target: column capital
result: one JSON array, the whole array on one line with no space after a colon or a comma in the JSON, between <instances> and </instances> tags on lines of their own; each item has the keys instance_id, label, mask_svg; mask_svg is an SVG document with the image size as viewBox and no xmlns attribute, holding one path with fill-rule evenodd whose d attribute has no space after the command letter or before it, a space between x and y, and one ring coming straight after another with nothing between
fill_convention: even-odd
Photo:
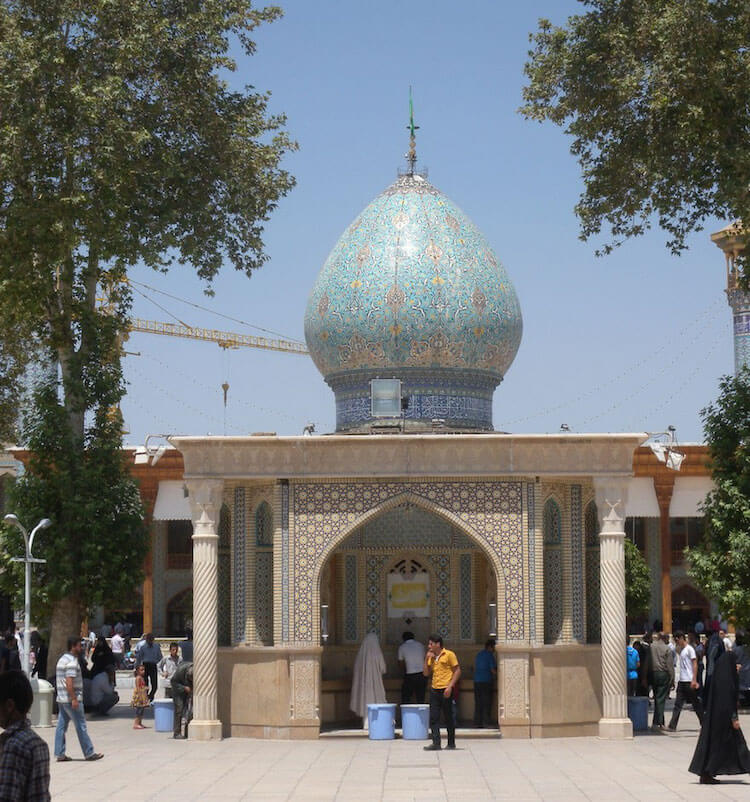
<instances>
[{"instance_id":1,"label":"column capital","mask_svg":"<svg viewBox=\"0 0 750 802\"><path fill-rule=\"evenodd\" d=\"M220 507L224 482L219 479L187 479L185 483L188 490L191 507L198 505L205 507L211 506L216 507Z\"/></svg>"},{"instance_id":2,"label":"column capital","mask_svg":"<svg viewBox=\"0 0 750 802\"><path fill-rule=\"evenodd\" d=\"M601 476L593 479L598 514L601 528L600 536L624 534L624 524L626 516L626 509L628 494L628 478L621 476Z\"/></svg>"},{"instance_id":3,"label":"column capital","mask_svg":"<svg viewBox=\"0 0 750 802\"><path fill-rule=\"evenodd\" d=\"M223 480L207 479L189 480L186 483L188 489L190 505L194 531L193 540L201 538L212 538L219 539L216 526L221 506L223 486Z\"/></svg>"}]
</instances>

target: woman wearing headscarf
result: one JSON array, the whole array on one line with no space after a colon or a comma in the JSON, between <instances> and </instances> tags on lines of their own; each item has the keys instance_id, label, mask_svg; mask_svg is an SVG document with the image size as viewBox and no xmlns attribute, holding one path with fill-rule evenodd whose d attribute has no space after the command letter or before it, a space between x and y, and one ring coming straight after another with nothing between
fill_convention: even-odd
<instances>
[{"instance_id":1,"label":"woman wearing headscarf","mask_svg":"<svg viewBox=\"0 0 750 802\"><path fill-rule=\"evenodd\" d=\"M352 675L352 685L350 701L350 709L367 721L367 704L386 703L386 696L382 676L386 670L386 663L377 636L374 632L370 632L364 638L356 658Z\"/></svg>"},{"instance_id":2,"label":"woman wearing headscarf","mask_svg":"<svg viewBox=\"0 0 750 802\"><path fill-rule=\"evenodd\" d=\"M700 784L717 784L716 775L731 775L750 773L750 754L740 728L738 716L738 678L735 659L731 652L725 652L715 660L712 679L699 738L689 771L700 776Z\"/></svg>"},{"instance_id":3,"label":"woman wearing headscarf","mask_svg":"<svg viewBox=\"0 0 750 802\"><path fill-rule=\"evenodd\" d=\"M107 670L109 666L116 666L116 661L112 651L104 636L99 634L95 648L92 652L91 659L92 663L91 674L92 678L98 674Z\"/></svg>"}]
</instances>

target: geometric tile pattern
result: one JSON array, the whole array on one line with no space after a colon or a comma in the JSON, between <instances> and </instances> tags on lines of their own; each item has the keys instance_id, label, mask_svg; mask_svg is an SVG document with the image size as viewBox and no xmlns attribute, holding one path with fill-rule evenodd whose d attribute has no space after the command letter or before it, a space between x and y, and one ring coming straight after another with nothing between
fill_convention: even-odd
<instances>
[{"instance_id":1,"label":"geometric tile pattern","mask_svg":"<svg viewBox=\"0 0 750 802\"><path fill-rule=\"evenodd\" d=\"M433 565L436 579L435 600L435 617L438 633L447 640L450 636L451 628L450 579L450 558L446 555L430 555L429 558Z\"/></svg>"},{"instance_id":2,"label":"geometric tile pattern","mask_svg":"<svg viewBox=\"0 0 750 802\"><path fill-rule=\"evenodd\" d=\"M560 508L554 499L550 498L545 503L543 511L543 522L544 544L561 544L562 540L562 521Z\"/></svg>"},{"instance_id":3,"label":"geometric tile pattern","mask_svg":"<svg viewBox=\"0 0 750 802\"><path fill-rule=\"evenodd\" d=\"M289 480L281 480L281 505L282 509L281 532L281 571L282 627L282 640L287 643L290 634L289 617L290 591L290 565L289 554L290 550L289 535ZM311 599L306 611L310 620L313 615Z\"/></svg>"},{"instance_id":4,"label":"geometric tile pattern","mask_svg":"<svg viewBox=\"0 0 750 802\"><path fill-rule=\"evenodd\" d=\"M344 548L361 551L394 550L406 549L413 550L438 548L445 549L476 549L477 545L472 540L443 518L411 503L404 503L387 510L357 529L346 538Z\"/></svg>"},{"instance_id":5,"label":"geometric tile pattern","mask_svg":"<svg viewBox=\"0 0 750 802\"><path fill-rule=\"evenodd\" d=\"M750 294L746 291L739 289L732 289L727 291L728 299L733 311L734 354L735 362L734 368L735 375L739 374L744 366L750 367Z\"/></svg>"},{"instance_id":6,"label":"geometric tile pattern","mask_svg":"<svg viewBox=\"0 0 750 802\"><path fill-rule=\"evenodd\" d=\"M472 621L472 563L473 559L471 554L460 554L459 567L460 581L459 585L460 603L460 638L463 640L473 640Z\"/></svg>"},{"instance_id":7,"label":"geometric tile pattern","mask_svg":"<svg viewBox=\"0 0 750 802\"><path fill-rule=\"evenodd\" d=\"M530 483L527 486L527 518L528 540L528 567L529 603L529 637L533 643L536 639L536 543L535 520L535 496L534 485Z\"/></svg>"},{"instance_id":8,"label":"geometric tile pattern","mask_svg":"<svg viewBox=\"0 0 750 802\"><path fill-rule=\"evenodd\" d=\"M293 518L294 536L289 538L290 566L294 566L294 575L290 582L290 593L282 595L295 606L294 642L310 642L313 637L313 600L315 579L329 553L347 533L356 529L359 521L364 524L373 511L391 500L407 494L452 520L455 526L462 527L486 551L494 569L504 581L505 638L522 640L525 636L523 574L522 483L513 481L441 481L305 482L295 485Z\"/></svg>"},{"instance_id":9,"label":"geometric tile pattern","mask_svg":"<svg viewBox=\"0 0 750 802\"><path fill-rule=\"evenodd\" d=\"M374 632L381 638L381 601L382 573L383 565L386 559L385 555L377 556L369 554L366 558L366 629L367 633Z\"/></svg>"},{"instance_id":10,"label":"geometric tile pattern","mask_svg":"<svg viewBox=\"0 0 750 802\"><path fill-rule=\"evenodd\" d=\"M223 504L221 508L218 531L219 535L218 549L217 586L218 591L217 606L217 637L219 646L231 646L231 574L230 553L231 531L231 517L228 505Z\"/></svg>"},{"instance_id":11,"label":"geometric tile pattern","mask_svg":"<svg viewBox=\"0 0 750 802\"><path fill-rule=\"evenodd\" d=\"M353 554L345 555L344 586L344 640L350 642L358 642L357 619L357 601L358 597L357 578L357 557Z\"/></svg>"},{"instance_id":12,"label":"geometric tile pattern","mask_svg":"<svg viewBox=\"0 0 750 802\"><path fill-rule=\"evenodd\" d=\"M255 516L255 524L256 546L273 546L273 531L271 510L269 504L264 500L257 508Z\"/></svg>"},{"instance_id":13,"label":"geometric tile pattern","mask_svg":"<svg viewBox=\"0 0 750 802\"><path fill-rule=\"evenodd\" d=\"M572 595L572 624L573 638L580 643L584 642L584 582L582 512L582 489L580 485L571 485L570 490L571 561L572 567L571 575Z\"/></svg>"},{"instance_id":14,"label":"geometric tile pattern","mask_svg":"<svg viewBox=\"0 0 750 802\"><path fill-rule=\"evenodd\" d=\"M601 602L600 557L599 527L597 510L595 502L591 501L587 506L585 511L586 573L586 642L591 643L599 643L601 639Z\"/></svg>"},{"instance_id":15,"label":"geometric tile pattern","mask_svg":"<svg viewBox=\"0 0 750 802\"><path fill-rule=\"evenodd\" d=\"M545 503L543 511L544 573L544 640L545 644L556 643L562 635L563 621L563 565L562 542L562 520L560 508L555 499L549 498Z\"/></svg>"},{"instance_id":16,"label":"geometric tile pattern","mask_svg":"<svg viewBox=\"0 0 750 802\"><path fill-rule=\"evenodd\" d=\"M255 566L255 617L256 637L258 641L264 645L273 645L273 552L269 549L257 550Z\"/></svg>"},{"instance_id":17,"label":"geometric tile pattern","mask_svg":"<svg viewBox=\"0 0 750 802\"><path fill-rule=\"evenodd\" d=\"M544 549L544 640L546 644L556 643L562 635L563 617L563 598L562 594L563 580L562 550L560 546L550 545L545 544Z\"/></svg>"},{"instance_id":18,"label":"geometric tile pattern","mask_svg":"<svg viewBox=\"0 0 750 802\"><path fill-rule=\"evenodd\" d=\"M233 546L232 550L233 562L233 643L245 643L246 609L246 538L245 513L245 487L235 487L233 503L234 509L232 518L233 528Z\"/></svg>"}]
</instances>

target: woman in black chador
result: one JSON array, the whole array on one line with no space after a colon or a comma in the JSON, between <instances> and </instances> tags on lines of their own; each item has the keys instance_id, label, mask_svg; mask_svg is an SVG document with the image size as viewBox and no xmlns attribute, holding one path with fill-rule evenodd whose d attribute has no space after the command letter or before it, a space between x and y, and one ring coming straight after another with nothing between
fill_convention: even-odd
<instances>
[{"instance_id":1,"label":"woman in black chador","mask_svg":"<svg viewBox=\"0 0 750 802\"><path fill-rule=\"evenodd\" d=\"M688 771L699 775L701 784L714 784L719 782L715 775L730 775L750 773L750 754L739 725L737 708L738 704L738 679L735 660L732 652L726 652L716 659L709 695L706 702L705 713L697 746Z\"/></svg>"}]
</instances>

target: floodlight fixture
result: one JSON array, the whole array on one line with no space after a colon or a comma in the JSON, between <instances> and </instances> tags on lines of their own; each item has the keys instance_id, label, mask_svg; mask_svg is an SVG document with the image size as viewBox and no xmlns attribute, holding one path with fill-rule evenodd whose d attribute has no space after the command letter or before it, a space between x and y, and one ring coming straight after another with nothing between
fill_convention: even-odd
<instances>
[{"instance_id":1,"label":"floodlight fixture","mask_svg":"<svg viewBox=\"0 0 750 802\"><path fill-rule=\"evenodd\" d=\"M685 453L679 450L676 434L676 427L670 424L664 432L649 433L647 438L642 445L647 445L658 460L671 470L679 471L685 458Z\"/></svg>"},{"instance_id":2,"label":"floodlight fixture","mask_svg":"<svg viewBox=\"0 0 750 802\"><path fill-rule=\"evenodd\" d=\"M402 414L402 404L401 381L395 378L382 379L378 378L370 380L371 395L371 417L376 418L400 418Z\"/></svg>"}]
</instances>

